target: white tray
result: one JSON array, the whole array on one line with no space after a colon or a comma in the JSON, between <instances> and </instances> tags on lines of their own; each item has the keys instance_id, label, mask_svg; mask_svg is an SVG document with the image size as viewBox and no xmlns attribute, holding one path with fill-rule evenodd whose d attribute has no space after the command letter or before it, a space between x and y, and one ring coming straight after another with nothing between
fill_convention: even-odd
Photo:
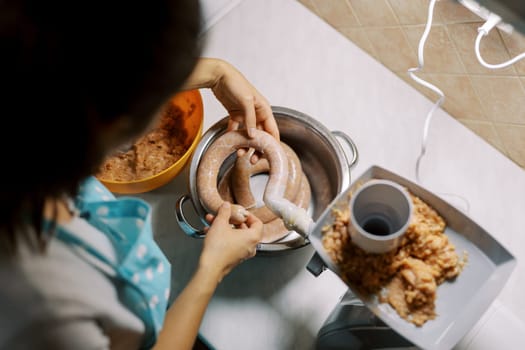
<instances>
[{"instance_id":1,"label":"white tray","mask_svg":"<svg viewBox=\"0 0 525 350\"><path fill-rule=\"evenodd\" d=\"M497 296L510 276L517 263L516 258L485 230L463 213L433 193L379 166L372 166L366 172L353 182L349 188L337 196L319 218L314 229L308 237L311 243L328 268L339 276L340 272L322 246L322 227L334 221L331 213L333 208L342 205L348 193L358 185L370 179L388 179L406 187L413 193L435 209L447 222L445 233L454 245L459 255L466 251L468 255L468 261L460 275L452 282L445 282L438 287L436 303L436 319L427 321L423 326L418 327L398 316L395 310L386 303L379 303L377 297L365 298L349 283L349 288L359 297L368 308L390 327L417 346L428 350L439 349L450 349L473 327Z\"/></svg>"}]
</instances>

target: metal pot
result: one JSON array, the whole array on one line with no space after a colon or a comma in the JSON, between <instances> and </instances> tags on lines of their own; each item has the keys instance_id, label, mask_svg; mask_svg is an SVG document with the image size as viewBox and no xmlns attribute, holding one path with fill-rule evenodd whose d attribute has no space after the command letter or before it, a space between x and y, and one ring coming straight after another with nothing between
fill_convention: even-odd
<instances>
[{"instance_id":1,"label":"metal pot","mask_svg":"<svg viewBox=\"0 0 525 350\"><path fill-rule=\"evenodd\" d=\"M337 195L350 186L350 169L357 163L358 157L357 147L350 137L341 131L330 131L316 119L297 111L288 108L273 106L272 110L279 128L281 140L292 148L300 159L303 171L309 180L312 192L312 197L309 211L314 221L318 218ZM194 227L187 219L184 210L184 203L190 199L193 204L194 209L204 225L206 212L201 203L196 186L197 172L200 160L210 145L227 130L228 117L225 117L210 127L202 137L193 154L189 171L189 179L190 195L184 195L178 199L175 209L178 224L187 235L197 238L201 238L205 236L202 230ZM259 244L257 252L274 252L299 248L309 244L309 240L292 230L287 236L276 242ZM236 156L232 155L223 165L219 174L219 179L233 162ZM352 156L349 157L339 141L343 140Z\"/></svg>"}]
</instances>

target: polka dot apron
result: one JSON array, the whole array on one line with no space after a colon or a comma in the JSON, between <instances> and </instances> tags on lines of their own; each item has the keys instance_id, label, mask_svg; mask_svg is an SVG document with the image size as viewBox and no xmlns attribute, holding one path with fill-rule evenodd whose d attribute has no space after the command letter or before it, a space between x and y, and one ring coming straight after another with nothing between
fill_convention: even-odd
<instances>
[{"instance_id":1,"label":"polka dot apron","mask_svg":"<svg viewBox=\"0 0 525 350\"><path fill-rule=\"evenodd\" d=\"M56 237L64 242L81 248L98 261L110 267L111 273L92 264L117 282L120 301L145 323L145 340L143 344L144 350L153 346L162 327L167 308L170 290L171 266L169 262L154 240L151 229L151 210L149 204L142 200L137 198L124 197L116 198L95 177L90 177L82 185L75 204L80 216L106 235L112 244L116 253L117 259L113 262L79 237L61 227L57 227Z\"/></svg>"}]
</instances>

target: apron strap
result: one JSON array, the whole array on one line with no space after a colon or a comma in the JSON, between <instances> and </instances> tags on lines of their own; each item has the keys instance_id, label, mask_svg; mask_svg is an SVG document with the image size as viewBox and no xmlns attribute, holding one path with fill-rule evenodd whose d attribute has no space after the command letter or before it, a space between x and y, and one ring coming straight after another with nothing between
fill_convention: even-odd
<instances>
[{"instance_id":1,"label":"apron strap","mask_svg":"<svg viewBox=\"0 0 525 350\"><path fill-rule=\"evenodd\" d=\"M60 227L56 227L56 237L62 241L66 243L71 244L77 246L81 248L91 255L110 267L115 271L117 270L116 265L107 257L94 248L89 244L79 237L75 235Z\"/></svg>"}]
</instances>

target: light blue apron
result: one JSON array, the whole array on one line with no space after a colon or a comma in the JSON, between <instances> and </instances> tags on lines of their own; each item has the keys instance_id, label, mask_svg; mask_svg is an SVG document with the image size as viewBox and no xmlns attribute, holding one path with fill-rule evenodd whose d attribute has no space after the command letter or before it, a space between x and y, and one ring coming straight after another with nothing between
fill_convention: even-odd
<instances>
[{"instance_id":1,"label":"light blue apron","mask_svg":"<svg viewBox=\"0 0 525 350\"><path fill-rule=\"evenodd\" d=\"M154 240L151 229L151 210L149 204L140 199L125 197L116 198L95 177L90 177L82 185L75 203L76 208L84 219L99 230L106 234L115 249L117 260L113 262L86 242L62 227L57 227L56 236L62 241L82 248L114 271L114 275L92 264L117 282L119 299L125 305L145 323L145 336L142 348L148 349L153 346L162 327L167 308L170 290L171 270L171 265Z\"/></svg>"}]
</instances>

